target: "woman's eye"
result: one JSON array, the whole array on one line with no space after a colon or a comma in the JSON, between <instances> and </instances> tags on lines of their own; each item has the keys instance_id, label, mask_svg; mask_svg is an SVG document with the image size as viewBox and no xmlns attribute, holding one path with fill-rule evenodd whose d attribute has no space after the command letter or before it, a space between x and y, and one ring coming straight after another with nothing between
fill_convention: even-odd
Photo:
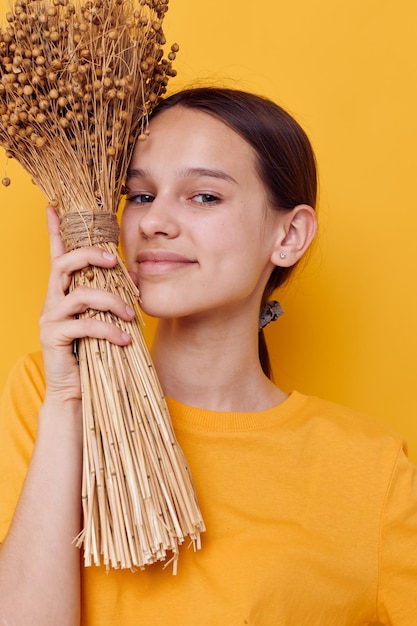
<instances>
[{"instance_id":1,"label":"woman's eye","mask_svg":"<svg viewBox=\"0 0 417 626\"><path fill-rule=\"evenodd\" d=\"M153 202L154 198L155 197L150 194L142 193L137 193L133 194L129 194L126 199L127 202L142 204L145 203L149 203Z\"/></svg>"},{"instance_id":2,"label":"woman's eye","mask_svg":"<svg viewBox=\"0 0 417 626\"><path fill-rule=\"evenodd\" d=\"M219 202L220 198L212 194L208 193L200 193L193 196L192 199L194 201L201 204L214 204Z\"/></svg>"}]
</instances>

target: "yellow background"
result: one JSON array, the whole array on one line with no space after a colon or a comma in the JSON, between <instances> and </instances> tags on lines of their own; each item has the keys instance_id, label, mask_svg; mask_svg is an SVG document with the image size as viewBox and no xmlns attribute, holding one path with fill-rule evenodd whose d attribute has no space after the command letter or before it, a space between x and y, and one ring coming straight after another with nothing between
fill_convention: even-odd
<instances>
[{"instance_id":1,"label":"yellow background","mask_svg":"<svg viewBox=\"0 0 417 626\"><path fill-rule=\"evenodd\" d=\"M222 83L268 95L289 109L306 129L314 145L319 164L321 184L319 237L306 266L279 297L286 313L267 333L277 382L287 391L293 388L327 397L378 417L407 438L412 459L417 460L416 289L417 251L416 153L417 139L417 3L413 0L400 0L394 5L390 0L291 0L264 0L261 4L235 0L170 0L170 10L165 22L168 42L178 41L182 48L176 64L180 76L171 83L172 90L198 82ZM13 179L10 188L0 187L1 310L0 329L1 336L0 387L16 357L29 350L38 349L38 316L45 290L48 268L48 250L44 214L45 199L17 164L8 161L0 150L0 178L7 174ZM0 0L1 13L5 13L9 1ZM153 323L149 324L146 331L150 337Z\"/></svg>"}]
</instances>

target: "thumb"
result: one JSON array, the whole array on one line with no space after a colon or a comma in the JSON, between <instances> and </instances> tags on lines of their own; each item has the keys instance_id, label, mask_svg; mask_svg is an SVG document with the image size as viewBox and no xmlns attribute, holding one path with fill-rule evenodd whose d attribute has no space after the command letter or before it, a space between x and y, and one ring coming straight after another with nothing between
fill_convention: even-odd
<instances>
[{"instance_id":1,"label":"thumb","mask_svg":"<svg viewBox=\"0 0 417 626\"><path fill-rule=\"evenodd\" d=\"M59 256L63 255L66 251L62 238L60 231L60 219L57 213L54 208L48 206L46 210L48 228L50 240L50 253L51 259L57 258Z\"/></svg>"}]
</instances>

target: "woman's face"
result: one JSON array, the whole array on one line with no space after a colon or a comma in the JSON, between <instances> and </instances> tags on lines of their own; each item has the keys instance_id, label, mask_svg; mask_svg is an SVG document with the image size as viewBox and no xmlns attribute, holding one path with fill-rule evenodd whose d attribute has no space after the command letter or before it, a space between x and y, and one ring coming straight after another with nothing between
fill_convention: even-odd
<instances>
[{"instance_id":1,"label":"woman's face","mask_svg":"<svg viewBox=\"0 0 417 626\"><path fill-rule=\"evenodd\" d=\"M270 257L276 238L275 231L280 214L268 208L265 189L256 171L254 151L241 137L223 123L203 112L177 106L160 114L150 123L150 134L145 142L138 142L130 166L127 185L128 196L122 219L121 238L128 269L137 275L144 311L153 316L164 318L175 318L193 315L217 317L221 320L233 319L249 309L258 312L262 292L273 267Z\"/></svg>"}]
</instances>

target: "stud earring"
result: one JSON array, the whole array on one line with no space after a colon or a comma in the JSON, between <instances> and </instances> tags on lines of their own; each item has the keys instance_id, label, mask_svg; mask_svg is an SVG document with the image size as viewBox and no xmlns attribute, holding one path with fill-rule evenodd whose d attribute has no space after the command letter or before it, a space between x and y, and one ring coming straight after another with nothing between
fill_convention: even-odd
<instances>
[{"instance_id":1,"label":"stud earring","mask_svg":"<svg viewBox=\"0 0 417 626\"><path fill-rule=\"evenodd\" d=\"M286 253L285 252L281 252L280 254L280 258L283 259L287 258L286 257Z\"/></svg>"}]
</instances>

